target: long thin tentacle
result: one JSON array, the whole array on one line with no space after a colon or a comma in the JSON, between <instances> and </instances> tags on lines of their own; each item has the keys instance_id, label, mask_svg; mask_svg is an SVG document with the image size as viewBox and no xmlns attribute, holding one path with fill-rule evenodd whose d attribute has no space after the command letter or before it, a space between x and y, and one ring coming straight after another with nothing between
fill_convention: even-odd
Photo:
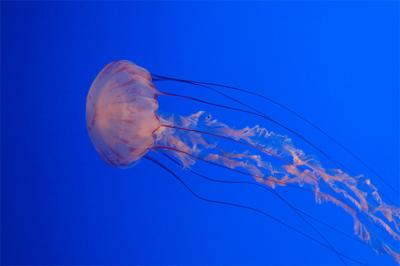
<instances>
[{"instance_id":1,"label":"long thin tentacle","mask_svg":"<svg viewBox=\"0 0 400 266\"><path fill-rule=\"evenodd\" d=\"M152 157L147 155L142 157L152 162L160 167L166 171L171 175L175 177L178 181L180 183L194 196L199 199L206 202L223 205L244 209L250 210L258 213L274 221L295 232L329 250L332 252L337 253L341 256L355 263L363 265L367 265L367 264L351 257L340 252L332 250L332 248L328 245L308 234L303 232L296 228L277 218L262 210L256 209L256 208L245 205L229 202L216 200L212 200L204 197L198 194L194 191L175 173L166 166Z\"/></svg>"},{"instance_id":2,"label":"long thin tentacle","mask_svg":"<svg viewBox=\"0 0 400 266\"><path fill-rule=\"evenodd\" d=\"M341 143L317 125L287 106L271 98L261 94L248 90L218 83L196 81L190 80L181 79L170 77L153 74L156 79L160 81L165 80L169 80L187 83L193 85L200 86L213 91L239 104L259 113L263 114L264 113L250 105L243 102L210 86L214 86L228 89L242 92L247 94L252 95L265 100L287 111L295 116L315 129L325 136L335 144L341 148L372 173L379 179L388 187L398 195L399 195L399 190L394 187L383 178L375 169L370 166L359 156L346 146Z\"/></svg>"},{"instance_id":3,"label":"long thin tentacle","mask_svg":"<svg viewBox=\"0 0 400 266\"><path fill-rule=\"evenodd\" d=\"M231 184L242 184L254 186L264 190L266 190L270 192L274 191L264 185L255 182L247 181L225 180L213 178L210 177L193 170L189 168L188 171L195 175L212 182ZM360 243L364 245L368 245L365 242L335 227L313 216L291 204L292 208L299 212L303 215L312 220L346 237L347 238ZM178 161L166 153L165 152L161 152L161 154L175 164L179 166L183 165Z\"/></svg>"},{"instance_id":4,"label":"long thin tentacle","mask_svg":"<svg viewBox=\"0 0 400 266\"><path fill-rule=\"evenodd\" d=\"M348 168L333 158L328 154L320 148L314 144L304 136L298 132L292 129L272 118L268 116L256 112L230 106L216 103L208 101L194 97L186 95L172 93L164 91L159 91L160 95L176 97L194 101L213 106L230 110L255 116L269 121L273 123L290 132L301 139L306 143L315 149L319 152L325 157L332 162L344 169L350 172Z\"/></svg>"},{"instance_id":5,"label":"long thin tentacle","mask_svg":"<svg viewBox=\"0 0 400 266\"><path fill-rule=\"evenodd\" d=\"M254 178L254 175L250 173L236 169L229 168L229 167L206 159L200 156L198 156L189 152L181 150L177 148L168 146L154 146L150 149L155 151L162 150L170 151L184 154L198 161L201 161L214 166L242 175ZM290 184L286 184L286 186L295 189L307 192L313 194L314 192L313 190L306 187L294 186L296 185ZM380 229L381 229L377 224L373 223L374 226ZM271 180L271 182L277 182L279 181ZM224 157L223 155L220 156Z\"/></svg>"},{"instance_id":6,"label":"long thin tentacle","mask_svg":"<svg viewBox=\"0 0 400 266\"><path fill-rule=\"evenodd\" d=\"M322 232L311 223L303 216L303 212L301 211L295 206L277 192L277 191L270 188L264 186L265 190L266 190L271 193L275 196L293 211L295 212L300 219L304 222L322 238L328 246L329 245L336 253L336 254L341 261L344 265L347 265L346 261L341 257L337 250L333 245L325 236ZM226 183L231 183L229 182L224 182L224 180L219 180L211 178L207 178L207 180L209 180L213 182ZM177 161L171 157L164 153L162 154L165 156L176 163L176 164L180 165L178 161ZM250 182L246 182L246 184L255 184L251 182ZM196 173L195 171L191 171L192 173Z\"/></svg>"}]
</instances>

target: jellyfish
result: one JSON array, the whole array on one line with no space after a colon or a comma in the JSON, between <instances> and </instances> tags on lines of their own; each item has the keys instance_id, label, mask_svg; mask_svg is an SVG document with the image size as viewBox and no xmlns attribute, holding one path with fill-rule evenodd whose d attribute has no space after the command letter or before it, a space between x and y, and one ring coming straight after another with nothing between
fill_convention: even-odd
<instances>
[{"instance_id":1,"label":"jellyfish","mask_svg":"<svg viewBox=\"0 0 400 266\"><path fill-rule=\"evenodd\" d=\"M207 202L245 209L258 213L313 241L334 253L345 266L347 261L365 265L365 263L337 249L312 222L318 223L353 240L369 246L377 253L389 255L400 265L400 254L398 248L400 240L400 208L384 198L371 178L352 174L348 168L300 133L261 111L219 89L224 88L235 90L273 101L265 96L249 91L221 84L187 80L153 74L130 61L120 60L109 63L102 69L93 82L87 95L86 110L86 118L88 133L96 151L105 162L116 168L130 168L141 160L146 160L161 168L176 179L195 197ZM183 178L169 167L163 160L178 166L183 171L189 172L208 181L229 184L245 184L255 186L275 196L304 221L319 237L315 237L261 209L237 203L211 199L199 194L187 184ZM326 222L309 214L296 206L279 193L279 189L294 189L313 195L316 204L332 204L349 215L353 224L353 234L349 234ZM159 97L172 97L207 106L245 114L259 118L260 124L237 127L228 124L203 109L187 114L167 114L159 110ZM200 87L217 93L239 105L232 106L185 94L175 93L160 89L155 83L162 85L163 81L177 82ZM241 177L239 180L219 179L195 170L195 165L202 163L221 168ZM309 155L295 144L288 134L294 135L335 164L335 168L327 168L313 156ZM350 154L372 172L377 173L350 150L305 118L287 107L275 102L317 129ZM282 128L286 133L273 132L262 125L264 121L272 122Z\"/></svg>"}]
</instances>

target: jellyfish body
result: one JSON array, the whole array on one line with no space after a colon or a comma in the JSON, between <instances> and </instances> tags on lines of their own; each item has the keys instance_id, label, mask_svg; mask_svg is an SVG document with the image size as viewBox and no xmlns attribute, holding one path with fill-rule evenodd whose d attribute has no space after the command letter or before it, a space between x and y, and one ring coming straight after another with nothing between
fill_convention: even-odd
<instances>
[{"instance_id":1,"label":"jellyfish body","mask_svg":"<svg viewBox=\"0 0 400 266\"><path fill-rule=\"evenodd\" d=\"M142 157L154 143L154 132L161 126L156 114L158 107L156 99L156 92L149 73L144 69L128 61L117 61L106 65L93 82L87 97L86 114L87 126L90 137L97 151L104 160L111 165L120 168L129 167Z\"/></svg>"},{"instance_id":2,"label":"jellyfish body","mask_svg":"<svg viewBox=\"0 0 400 266\"><path fill-rule=\"evenodd\" d=\"M397 246L400 241L400 208L384 201L379 191L370 179L350 174L339 168L330 169L324 167L316 159L297 147L288 136L270 131L259 125L237 128L224 123L216 119L210 114L202 111L180 116L159 114L157 96L176 97L198 103L256 116L265 120L272 120L262 113L219 104L187 95L175 94L166 91L156 90L152 82L152 77L148 71L128 61L123 60L107 64L96 78L91 87L87 98L86 113L88 132L96 150L105 161L115 167L123 168L131 166L150 151L172 156L184 168L191 170L199 161L227 169L231 173L252 178L258 184L266 187L299 215L298 211L277 193L278 187L294 187L313 194L317 204L326 203L334 204L352 217L354 234L358 239L378 252L383 252L391 256L400 264L400 254L393 246ZM381 241L375 230L376 226L385 232L385 240ZM222 144L225 140L237 145L233 151ZM343 258L343 254L338 253L325 238L326 246ZM283 127L296 134L309 143L304 137L284 125ZM240 102L228 96L236 102Z\"/></svg>"}]
</instances>

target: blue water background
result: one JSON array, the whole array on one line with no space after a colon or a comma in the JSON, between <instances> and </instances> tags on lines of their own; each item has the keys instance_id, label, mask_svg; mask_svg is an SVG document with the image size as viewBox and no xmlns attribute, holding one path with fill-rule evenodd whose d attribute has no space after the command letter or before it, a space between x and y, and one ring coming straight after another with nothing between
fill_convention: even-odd
<instances>
[{"instance_id":1,"label":"blue water background","mask_svg":"<svg viewBox=\"0 0 400 266\"><path fill-rule=\"evenodd\" d=\"M386 182L399 188L399 2L360 1L320 2L274 2L1 2L1 246L2 264L267 264L336 265L341 263L332 252L260 215L244 210L204 203L195 198L180 184L161 169L146 161L139 162L134 168L123 170L111 168L100 159L93 148L86 130L85 117L86 94L95 76L106 63L118 59L128 59L156 73L192 79L230 84L264 94L294 109L308 118L355 152L382 175ZM270 194L249 187L210 184L170 165L197 193L211 198L248 204L264 210L301 230L317 237L313 231ZM247 95L240 95L240 99L253 105L300 132L358 173L370 174L367 170L320 134L283 110ZM160 97L160 114L188 114L196 110L207 110L220 120L237 127L262 123L266 128L282 133L288 133L266 121L180 100ZM338 208L327 204L315 207L313 195L280 189L280 193L305 210L351 234L352 224L350 217ZM370 249L322 227L318 227L340 251L373 265L394 264L390 257L377 255ZM200 96L213 101L229 102L211 93L180 85L159 83L157 88ZM295 145L318 157L326 167L336 167L306 144L292 136ZM203 164L198 169L214 177L241 178ZM399 201L399 197L379 180L371 176L384 197Z\"/></svg>"}]
</instances>

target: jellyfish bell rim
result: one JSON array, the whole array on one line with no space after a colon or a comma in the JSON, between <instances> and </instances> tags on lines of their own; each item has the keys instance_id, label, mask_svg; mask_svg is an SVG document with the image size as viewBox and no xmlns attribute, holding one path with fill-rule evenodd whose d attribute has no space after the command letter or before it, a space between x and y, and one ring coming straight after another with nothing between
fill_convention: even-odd
<instances>
[{"instance_id":1,"label":"jellyfish bell rim","mask_svg":"<svg viewBox=\"0 0 400 266\"><path fill-rule=\"evenodd\" d=\"M152 82L152 77L149 71L134 63L128 60L114 60L107 64L100 70L91 84L86 99L86 126L89 137L96 151L103 161L112 167L124 169L134 167L140 160L150 149L154 144L157 137L156 133L160 127L160 121L156 113L158 108L157 97L157 92L153 83ZM98 124L96 117L98 111L99 99L102 93L105 94L102 90L106 91L107 78L110 79L114 78L115 73L120 73L136 78L140 84L145 82L151 91L150 91L148 99L154 100L155 106L150 110L150 114L152 114L159 125L156 124L148 135L147 140L152 139L151 144L135 151L135 155L131 157L126 158L122 161L116 161L114 157L110 157L110 152L112 149L107 142L106 137L96 123Z\"/></svg>"}]
</instances>

